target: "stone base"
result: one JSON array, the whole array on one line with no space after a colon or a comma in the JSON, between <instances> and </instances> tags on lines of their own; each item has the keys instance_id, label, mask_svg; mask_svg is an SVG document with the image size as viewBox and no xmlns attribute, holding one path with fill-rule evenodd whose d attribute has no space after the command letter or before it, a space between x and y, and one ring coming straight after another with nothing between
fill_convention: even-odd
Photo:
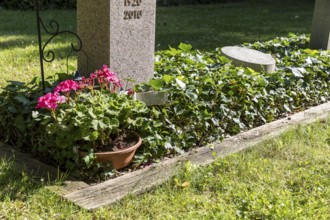
<instances>
[{"instance_id":1,"label":"stone base","mask_svg":"<svg viewBox=\"0 0 330 220\"><path fill-rule=\"evenodd\" d=\"M147 92L135 93L134 98L145 103L147 106L158 105L164 105L168 100L168 94L169 93L165 92L149 91L151 92Z\"/></svg>"},{"instance_id":2,"label":"stone base","mask_svg":"<svg viewBox=\"0 0 330 220\"><path fill-rule=\"evenodd\" d=\"M242 47L234 46L228 46L222 48L221 51L227 58L231 59L233 64L237 66L249 67L250 68L260 72L263 71L270 73L274 72L276 65L275 59L269 54L266 54L259 51Z\"/></svg>"},{"instance_id":3,"label":"stone base","mask_svg":"<svg viewBox=\"0 0 330 220\"><path fill-rule=\"evenodd\" d=\"M330 50L330 0L316 0L314 11L313 24L312 23L311 42L311 48L313 49L317 49Z\"/></svg>"}]
</instances>

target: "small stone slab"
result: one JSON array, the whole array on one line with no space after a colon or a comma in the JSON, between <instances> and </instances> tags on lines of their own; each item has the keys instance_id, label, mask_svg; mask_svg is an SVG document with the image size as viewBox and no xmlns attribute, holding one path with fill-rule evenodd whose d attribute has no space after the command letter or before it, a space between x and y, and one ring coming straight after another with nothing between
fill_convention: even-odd
<instances>
[{"instance_id":1,"label":"small stone slab","mask_svg":"<svg viewBox=\"0 0 330 220\"><path fill-rule=\"evenodd\" d=\"M134 95L134 99L139 100L145 103L146 103L147 106L158 105L163 105L167 102L168 98L168 93L166 92L148 91L150 92L145 92L135 93Z\"/></svg>"},{"instance_id":2,"label":"small stone slab","mask_svg":"<svg viewBox=\"0 0 330 220\"><path fill-rule=\"evenodd\" d=\"M263 71L270 73L274 72L274 71L276 67L276 62L274 58L269 54L264 53L256 50L237 46L229 46L221 48L221 51L224 55L232 61L234 65L239 66L248 67L255 70L260 72Z\"/></svg>"}]
</instances>

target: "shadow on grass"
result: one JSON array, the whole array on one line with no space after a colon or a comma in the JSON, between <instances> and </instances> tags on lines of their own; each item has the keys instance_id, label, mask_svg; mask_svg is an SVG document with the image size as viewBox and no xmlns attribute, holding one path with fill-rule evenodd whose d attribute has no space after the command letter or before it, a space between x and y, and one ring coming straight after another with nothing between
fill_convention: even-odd
<instances>
[{"instance_id":1,"label":"shadow on grass","mask_svg":"<svg viewBox=\"0 0 330 220\"><path fill-rule=\"evenodd\" d=\"M0 158L0 201L4 201L5 199L14 200L18 200L25 201L28 197L39 189L43 185L35 182L23 171L22 173L17 172L15 168L15 164L13 160L5 158Z\"/></svg>"},{"instance_id":2,"label":"shadow on grass","mask_svg":"<svg viewBox=\"0 0 330 220\"><path fill-rule=\"evenodd\" d=\"M312 21L314 2L310 0L302 2L296 0L294 1L270 1L257 3L248 1L231 4L191 5L176 7L157 7L156 32L156 50L161 50L168 49L168 45L177 46L181 42L188 41L195 49L206 50L213 49L217 47L240 44L244 42L254 42L257 40L265 40L271 39L277 36L287 36L288 32L301 33L310 33ZM32 40L37 42L36 20L34 11L11 11L2 9L0 12L0 36L9 36L25 35L30 42ZM77 28L76 10L46 10L42 15L45 25L49 28L48 22L53 19L57 21L60 25L60 30L68 30L76 32ZM22 43L19 42L13 46L17 46ZM0 47L8 47L6 45L2 46L1 42ZM64 37L61 41L67 41Z\"/></svg>"}]
</instances>

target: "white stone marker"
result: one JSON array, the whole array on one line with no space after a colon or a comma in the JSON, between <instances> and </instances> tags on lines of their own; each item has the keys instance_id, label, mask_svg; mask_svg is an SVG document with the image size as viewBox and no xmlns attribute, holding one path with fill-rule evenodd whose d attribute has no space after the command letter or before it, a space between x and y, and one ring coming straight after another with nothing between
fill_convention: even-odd
<instances>
[{"instance_id":1,"label":"white stone marker","mask_svg":"<svg viewBox=\"0 0 330 220\"><path fill-rule=\"evenodd\" d=\"M316 0L314 11L313 24L312 23L311 42L311 48L314 49L319 49L330 50L330 0Z\"/></svg>"},{"instance_id":2,"label":"white stone marker","mask_svg":"<svg viewBox=\"0 0 330 220\"><path fill-rule=\"evenodd\" d=\"M154 70L155 26L156 4L156 0L77 0L77 24L78 34L82 41L83 45L83 50L88 54L88 70L87 65L86 56L82 53L78 53L78 69L81 73L88 74L96 70L101 68L103 64L108 65L111 69L117 73L120 79L128 78L140 82L146 82L153 76Z\"/></svg>"},{"instance_id":3,"label":"white stone marker","mask_svg":"<svg viewBox=\"0 0 330 220\"><path fill-rule=\"evenodd\" d=\"M276 62L274 58L269 54L264 53L256 50L242 47L234 46L228 46L222 48L221 51L226 57L232 60L233 64L237 66L250 67L250 68L260 72L260 71L264 71L270 73L274 72L276 66Z\"/></svg>"}]
</instances>

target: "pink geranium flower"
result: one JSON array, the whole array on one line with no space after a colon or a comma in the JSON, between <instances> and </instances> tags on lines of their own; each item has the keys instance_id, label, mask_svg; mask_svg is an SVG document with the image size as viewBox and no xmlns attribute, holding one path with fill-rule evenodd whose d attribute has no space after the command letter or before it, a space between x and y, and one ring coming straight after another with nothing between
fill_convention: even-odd
<instances>
[{"instance_id":1,"label":"pink geranium flower","mask_svg":"<svg viewBox=\"0 0 330 220\"><path fill-rule=\"evenodd\" d=\"M36 108L43 109L47 109L54 110L57 108L58 104L63 103L67 100L66 99L64 96L59 95L59 93L47 93L46 95L39 97L37 106L36 107Z\"/></svg>"},{"instance_id":2,"label":"pink geranium flower","mask_svg":"<svg viewBox=\"0 0 330 220\"><path fill-rule=\"evenodd\" d=\"M91 79L94 79L98 76L94 73L91 73L90 76Z\"/></svg>"},{"instance_id":3,"label":"pink geranium flower","mask_svg":"<svg viewBox=\"0 0 330 220\"><path fill-rule=\"evenodd\" d=\"M79 89L82 89L80 90L87 88L92 90L94 86L94 82L92 78L88 78L82 77L82 80L78 82Z\"/></svg>"},{"instance_id":4,"label":"pink geranium flower","mask_svg":"<svg viewBox=\"0 0 330 220\"><path fill-rule=\"evenodd\" d=\"M111 90L111 92L117 92L118 88L123 87L115 72L111 71L106 65L104 65L100 70L96 70L94 73L90 74L90 78L82 77L81 81L77 82L73 80L66 80L58 84L58 86L54 89L54 93L47 93L46 95L42 96L38 99L38 103L36 108L41 109L48 109L54 111L58 106L60 104L64 103L68 101L74 101L82 90L86 89L92 90L94 89L95 79L97 80L103 90L104 89ZM77 91L73 99L70 95L72 90ZM134 92L129 90L128 94L132 95ZM60 95L60 93L66 95L64 96Z\"/></svg>"},{"instance_id":5,"label":"pink geranium flower","mask_svg":"<svg viewBox=\"0 0 330 220\"><path fill-rule=\"evenodd\" d=\"M66 80L62 82L54 89L54 92L60 92L67 93L71 91L72 90L76 91L79 87L78 83L73 80Z\"/></svg>"},{"instance_id":6,"label":"pink geranium flower","mask_svg":"<svg viewBox=\"0 0 330 220\"><path fill-rule=\"evenodd\" d=\"M103 65L103 66L100 70L96 71L94 74L91 74L91 78L95 78L95 76L97 77L100 84L109 83L113 83L114 86L119 87L123 87L122 83L120 81L117 76L115 72L111 71L107 66L108 65Z\"/></svg>"}]
</instances>

